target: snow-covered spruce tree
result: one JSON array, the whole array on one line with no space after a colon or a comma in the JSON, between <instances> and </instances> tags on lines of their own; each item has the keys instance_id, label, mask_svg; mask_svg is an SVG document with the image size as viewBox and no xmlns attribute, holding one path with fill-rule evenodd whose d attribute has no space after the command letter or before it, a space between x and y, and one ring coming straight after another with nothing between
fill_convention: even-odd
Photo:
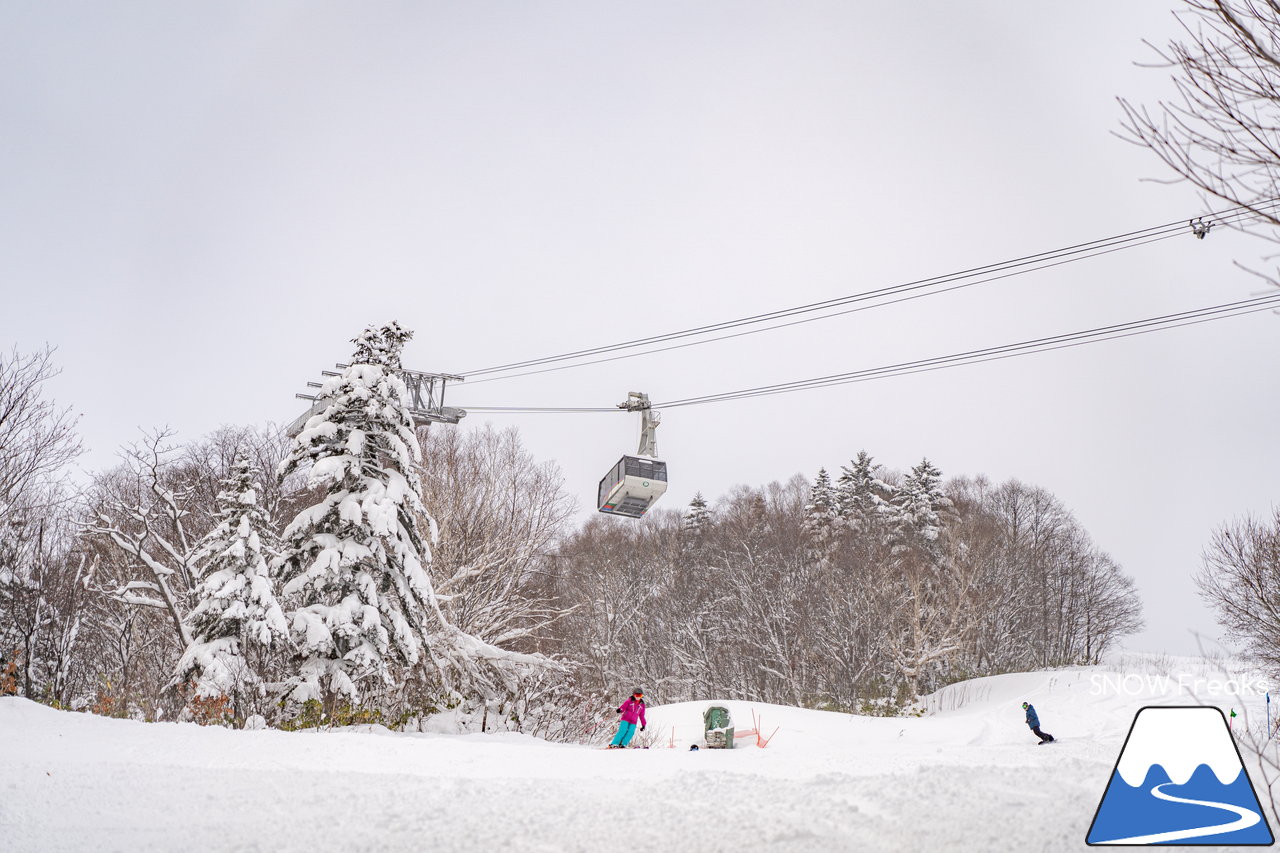
<instances>
[{"instance_id":1,"label":"snow-covered spruce tree","mask_svg":"<svg viewBox=\"0 0 1280 853\"><path fill-rule=\"evenodd\" d=\"M437 526L423 508L419 471L421 451L412 422L405 385L398 373L401 349L413 333L394 323L378 328L368 327L357 339L351 366L323 385L317 397L317 413L308 420L279 472L281 478L309 466L308 483L326 492L319 502L300 511L283 533L282 591L297 602L289 615L291 632L299 657L299 668L290 697L293 701L359 699L358 683L374 677L390 683L395 665L415 666L425 651L433 668L429 674L454 698L462 698L464 691L487 697L513 687L520 667L553 665L541 655L521 655L497 648L455 628L441 611L427 566L432 557L418 525L425 524L434 540Z\"/></svg>"},{"instance_id":2,"label":"snow-covered spruce tree","mask_svg":"<svg viewBox=\"0 0 1280 853\"><path fill-rule=\"evenodd\" d=\"M184 620L191 640L175 668L172 686L192 689L192 696L204 699L229 695L237 716L243 716L245 695L259 684L261 672L270 649L287 639L287 626L273 589L267 561L275 556L274 539L266 513L257 503L261 487L255 480L257 472L246 458L237 457L217 499L217 525L203 538L196 552L196 563L203 578L193 594L197 603Z\"/></svg>"},{"instance_id":3,"label":"snow-covered spruce tree","mask_svg":"<svg viewBox=\"0 0 1280 853\"><path fill-rule=\"evenodd\" d=\"M942 473L926 458L912 469L893 498L893 514L899 547L917 546L935 555L948 519L952 512L952 502L942 490Z\"/></svg>"},{"instance_id":4,"label":"snow-covered spruce tree","mask_svg":"<svg viewBox=\"0 0 1280 853\"><path fill-rule=\"evenodd\" d=\"M357 683L372 676L387 677L391 661L412 665L419 661L428 609L434 605L433 589L423 565L431 558L417 526L423 512L416 468L420 453L402 379L398 375L401 348L413 334L393 322L380 328L368 327L357 338L351 365L320 388L316 411L297 436L293 450L280 469L281 478L309 465L308 485L325 489L320 502L300 510L283 533L282 577L284 595L294 599L289 622L300 665L290 697L293 701L359 699Z\"/></svg>"},{"instance_id":5,"label":"snow-covered spruce tree","mask_svg":"<svg viewBox=\"0 0 1280 853\"><path fill-rule=\"evenodd\" d=\"M707 502L700 492L697 492L691 501L688 508L683 517L681 525L682 532L687 538L687 543L691 548L702 538L711 522L712 514Z\"/></svg>"},{"instance_id":6,"label":"snow-covered spruce tree","mask_svg":"<svg viewBox=\"0 0 1280 853\"><path fill-rule=\"evenodd\" d=\"M864 450L859 452L850 466L842 466L842 473L837 483L836 492L837 513L843 525L857 533L867 534L888 518L895 490L876 474L878 467Z\"/></svg>"},{"instance_id":7,"label":"snow-covered spruce tree","mask_svg":"<svg viewBox=\"0 0 1280 853\"><path fill-rule=\"evenodd\" d=\"M804 528L809 538L808 557L816 561L824 560L829 556L834 543L838 520L836 494L827 471L824 466L819 471L811 490L805 510Z\"/></svg>"},{"instance_id":8,"label":"snow-covered spruce tree","mask_svg":"<svg viewBox=\"0 0 1280 853\"><path fill-rule=\"evenodd\" d=\"M952 658L962 652L971 623L971 608L965 605L973 577L950 560L947 549L951 541L947 527L954 514L952 502L942 489L942 472L925 458L905 477L893 500L893 569L901 586L900 607L887 633L887 645L909 699L919 695L926 687L931 689Z\"/></svg>"}]
</instances>

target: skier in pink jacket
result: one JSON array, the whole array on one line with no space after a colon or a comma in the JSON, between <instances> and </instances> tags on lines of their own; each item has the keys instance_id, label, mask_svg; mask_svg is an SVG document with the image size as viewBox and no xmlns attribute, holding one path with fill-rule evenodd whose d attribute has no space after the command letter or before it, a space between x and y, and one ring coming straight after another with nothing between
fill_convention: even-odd
<instances>
[{"instance_id":1,"label":"skier in pink jacket","mask_svg":"<svg viewBox=\"0 0 1280 853\"><path fill-rule=\"evenodd\" d=\"M630 742L636 731L637 722L641 731L646 728L644 695L642 690L636 689L633 694L618 707L617 712L621 717L618 731L608 748L625 748Z\"/></svg>"}]
</instances>

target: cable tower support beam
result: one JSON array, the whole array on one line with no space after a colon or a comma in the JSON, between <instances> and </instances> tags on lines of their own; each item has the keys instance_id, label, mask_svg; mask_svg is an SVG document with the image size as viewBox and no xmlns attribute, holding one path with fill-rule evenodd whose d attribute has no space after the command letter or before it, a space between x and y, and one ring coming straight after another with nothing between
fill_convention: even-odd
<instances>
[{"instance_id":1,"label":"cable tower support beam","mask_svg":"<svg viewBox=\"0 0 1280 853\"><path fill-rule=\"evenodd\" d=\"M424 372L402 368L395 371L406 385L408 407L416 428L426 426L432 423L442 423L457 424L467 413L465 409L443 405L447 383L465 381L465 377L459 375ZM321 411L322 405L315 394L298 393L295 398L311 401L311 406L285 428L289 436L296 436L302 429L309 418ZM328 377L337 377L342 374L323 370L322 375ZM339 363L334 366L339 370L349 368L349 364ZM318 388L322 387L320 383L309 382L307 387Z\"/></svg>"}]
</instances>

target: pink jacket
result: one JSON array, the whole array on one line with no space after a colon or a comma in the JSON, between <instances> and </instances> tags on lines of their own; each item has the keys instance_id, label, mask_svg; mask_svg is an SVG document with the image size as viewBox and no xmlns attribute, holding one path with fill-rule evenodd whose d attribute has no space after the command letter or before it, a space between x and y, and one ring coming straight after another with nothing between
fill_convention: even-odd
<instances>
[{"instance_id":1,"label":"pink jacket","mask_svg":"<svg viewBox=\"0 0 1280 853\"><path fill-rule=\"evenodd\" d=\"M631 696L620 705L621 716L621 720L635 724L638 722L642 726L647 725L645 718L645 704L643 700L637 701Z\"/></svg>"}]
</instances>

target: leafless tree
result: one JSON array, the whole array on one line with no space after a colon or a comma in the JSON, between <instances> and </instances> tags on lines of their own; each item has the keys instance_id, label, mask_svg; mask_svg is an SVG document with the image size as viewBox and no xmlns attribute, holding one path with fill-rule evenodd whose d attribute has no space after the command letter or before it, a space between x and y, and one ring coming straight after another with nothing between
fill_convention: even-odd
<instances>
[{"instance_id":1,"label":"leafless tree","mask_svg":"<svg viewBox=\"0 0 1280 853\"><path fill-rule=\"evenodd\" d=\"M68 623L75 620L75 589L67 590L62 582L68 553L69 525L65 513L55 513L33 520L21 539L11 539L3 544L0 564L9 566L0 582L0 647L10 654L17 650L19 685L24 696L35 698L51 694L52 680L66 680L60 652L66 642L65 631Z\"/></svg>"},{"instance_id":2,"label":"leafless tree","mask_svg":"<svg viewBox=\"0 0 1280 853\"><path fill-rule=\"evenodd\" d=\"M737 664L736 690L799 705L805 704L812 690L813 649L809 630L821 564L810 557L826 549L815 549L804 519L810 489L799 476L783 484L775 483L760 490L743 490L725 503L716 539L715 577L731 591L736 604L724 626L726 655Z\"/></svg>"},{"instance_id":3,"label":"leafless tree","mask_svg":"<svg viewBox=\"0 0 1280 853\"><path fill-rule=\"evenodd\" d=\"M454 626L491 644L506 647L527 645L559 614L540 590L537 576L558 539L564 534L575 503L564 490L562 474L550 463L537 463L523 447L515 429L499 431L487 426L480 431L428 430L423 438L423 502L439 527L439 542L433 550L430 570L445 612Z\"/></svg>"},{"instance_id":4,"label":"leafless tree","mask_svg":"<svg viewBox=\"0 0 1280 853\"><path fill-rule=\"evenodd\" d=\"M31 354L20 353L16 348L7 354L0 352L0 510L5 516L11 507L49 482L57 479L69 463L82 452L75 428L77 419L70 408L61 408L44 397L45 384L58 373L52 362L53 349Z\"/></svg>"},{"instance_id":5,"label":"leafless tree","mask_svg":"<svg viewBox=\"0 0 1280 853\"><path fill-rule=\"evenodd\" d=\"M22 693L31 697L48 694L51 680L67 675L55 650L68 623L67 601L54 594L60 583L59 571L68 551L67 503L71 493L63 481L68 465L82 452L75 430L76 418L69 408L61 408L45 397L46 383L56 375L51 349L25 355L16 349L0 355L0 659L16 655Z\"/></svg>"},{"instance_id":6,"label":"leafless tree","mask_svg":"<svg viewBox=\"0 0 1280 853\"><path fill-rule=\"evenodd\" d=\"M1017 558L1008 547L1002 518L990 509L996 489L984 476L958 477L950 481L948 490L956 507L958 519L953 535L965 545L956 556L957 561L969 565L976 574L971 593L974 600L982 603L980 609L982 617L973 623L969 634L970 648L969 667L978 672L996 672L1005 667L1030 667L1035 665L1024 635L1029 627L1028 615L1022 605L1025 587L1019 582L1020 568Z\"/></svg>"},{"instance_id":7,"label":"leafless tree","mask_svg":"<svg viewBox=\"0 0 1280 853\"><path fill-rule=\"evenodd\" d=\"M1083 583L1072 598L1079 602L1081 614L1075 626L1081 641L1074 658L1086 663L1095 664L1123 637L1140 631L1144 626L1139 599L1133 579L1124 574L1112 558L1093 547L1088 556Z\"/></svg>"},{"instance_id":8,"label":"leafless tree","mask_svg":"<svg viewBox=\"0 0 1280 853\"><path fill-rule=\"evenodd\" d=\"M1280 508L1269 521L1251 517L1223 526L1214 532L1196 579L1201 596L1215 612L1219 622L1233 639L1241 642L1248 653L1272 674L1280 673Z\"/></svg>"},{"instance_id":9,"label":"leafless tree","mask_svg":"<svg viewBox=\"0 0 1280 853\"><path fill-rule=\"evenodd\" d=\"M900 593L893 609L886 648L908 697L914 698L945 679L950 669L949 664L966 650L970 628L981 614L971 596L976 574L974 565L955 560L951 554L944 554L941 559L930 559L918 554L906 559L898 559L893 565L899 576L896 586Z\"/></svg>"},{"instance_id":10,"label":"leafless tree","mask_svg":"<svg viewBox=\"0 0 1280 853\"><path fill-rule=\"evenodd\" d=\"M654 646L665 642L649 618L654 596L661 589L660 570L665 525L659 515L636 524L623 519L593 516L562 549L565 558L557 605L570 613L555 626L562 637L561 653L579 663L583 683L590 692L613 692L632 689L644 670L650 669L642 659ZM652 685L644 685L651 695L658 695Z\"/></svg>"},{"instance_id":11,"label":"leafless tree","mask_svg":"<svg viewBox=\"0 0 1280 853\"><path fill-rule=\"evenodd\" d=\"M193 487L175 468L181 450L172 443L173 432L164 430L146 435L143 440L122 452L122 466L96 479L90 501L90 520L84 524L85 533L109 541L125 558L126 573L108 593L122 604L161 610L170 618L181 653L192 641L184 621L196 575L196 551L204 530L193 529L189 501Z\"/></svg>"},{"instance_id":12,"label":"leafless tree","mask_svg":"<svg viewBox=\"0 0 1280 853\"><path fill-rule=\"evenodd\" d=\"M1273 227L1280 225L1280 210L1275 203L1280 194L1280 4L1270 0L1183 0L1180 11L1174 12L1183 33L1163 48L1154 47L1161 67L1172 68L1176 95L1150 108L1122 99L1124 137L1154 152L1182 180L1187 181L1207 195L1248 209L1254 216L1235 221L1240 228L1277 240ZM1210 223L1201 222L1196 236L1204 236ZM1274 274L1267 277L1273 284L1280 283Z\"/></svg>"}]
</instances>

